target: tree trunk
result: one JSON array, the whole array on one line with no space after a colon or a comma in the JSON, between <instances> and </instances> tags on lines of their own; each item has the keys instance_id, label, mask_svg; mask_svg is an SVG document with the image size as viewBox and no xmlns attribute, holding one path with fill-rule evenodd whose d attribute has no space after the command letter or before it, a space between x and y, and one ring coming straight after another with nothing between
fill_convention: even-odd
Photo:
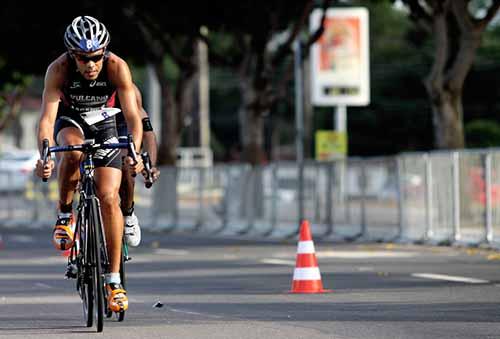
<instances>
[{"instance_id":1,"label":"tree trunk","mask_svg":"<svg viewBox=\"0 0 500 339\"><path fill-rule=\"evenodd\" d=\"M176 154L175 147L172 147L175 139L174 131L175 131L174 127L176 124L176 115L174 114L175 106L172 92L170 88L170 85L164 73L162 61L154 64L154 69L159 82L161 95L161 132L160 143L158 149L158 165L175 165L176 161Z\"/></svg>"},{"instance_id":2,"label":"tree trunk","mask_svg":"<svg viewBox=\"0 0 500 339\"><path fill-rule=\"evenodd\" d=\"M465 144L464 132L463 127L462 110L461 93L454 92L442 89L439 93L430 93L430 97L439 99L431 101L433 115L433 119L435 143L436 148L441 149L457 149L464 148Z\"/></svg>"},{"instance_id":3,"label":"tree trunk","mask_svg":"<svg viewBox=\"0 0 500 339\"><path fill-rule=\"evenodd\" d=\"M264 121L263 114L261 111L262 107L258 104L259 100L259 94L253 85L253 79L251 75L245 74L240 74L240 89L242 97L242 102L239 111L240 138L242 146L242 160L253 165L261 164L266 160L264 149Z\"/></svg>"},{"instance_id":4,"label":"tree trunk","mask_svg":"<svg viewBox=\"0 0 500 339\"><path fill-rule=\"evenodd\" d=\"M456 21L452 21L447 18L446 11L438 12L434 17L433 28L435 35L435 55L433 67L425 82L426 88L430 99L433 117L435 145L439 149L459 149L465 147L465 140L463 124L463 112L462 95L463 85L474 60L476 52L481 40L482 30L471 25L464 25L457 29L453 29L460 18L454 17Z\"/></svg>"},{"instance_id":5,"label":"tree trunk","mask_svg":"<svg viewBox=\"0 0 500 339\"><path fill-rule=\"evenodd\" d=\"M158 163L161 165L175 165L177 158L177 148L180 144L181 135L184 128L184 120L187 112L191 112L196 75L196 66L189 68L182 68L181 73L177 82L175 96L172 92L171 87L164 73L162 64L161 63L154 66L156 74L160 84L162 101L161 108L162 114L161 125L162 123L160 144L158 151Z\"/></svg>"}]
</instances>

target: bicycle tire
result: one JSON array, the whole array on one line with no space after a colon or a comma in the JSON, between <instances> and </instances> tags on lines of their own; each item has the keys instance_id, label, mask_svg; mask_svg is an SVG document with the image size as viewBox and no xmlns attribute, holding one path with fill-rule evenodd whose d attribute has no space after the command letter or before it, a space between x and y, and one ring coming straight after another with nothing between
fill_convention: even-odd
<instances>
[{"instance_id":1,"label":"bicycle tire","mask_svg":"<svg viewBox=\"0 0 500 339\"><path fill-rule=\"evenodd\" d=\"M122 245L122 249L120 259L120 275L121 283L124 289L126 289L126 282L125 263L125 253L124 249L125 249L123 246L127 246L127 244L123 240ZM125 311L121 311L117 313L117 318L118 322L122 322L124 319L125 315Z\"/></svg>"},{"instance_id":2,"label":"bicycle tire","mask_svg":"<svg viewBox=\"0 0 500 339\"><path fill-rule=\"evenodd\" d=\"M120 277L122 286L126 289L126 277L125 264L125 260L126 252L129 253L126 250L127 245L124 239L123 238L122 244L122 248L120 262Z\"/></svg>"},{"instance_id":3,"label":"bicycle tire","mask_svg":"<svg viewBox=\"0 0 500 339\"><path fill-rule=\"evenodd\" d=\"M79 285L79 291L82 302L84 317L87 327L93 327L94 311L94 293L92 271L90 264L92 261L92 257L90 252L88 249L88 233L88 225L82 226L82 222L85 220L84 213L79 213L76 229L78 230L79 235L78 239L80 248L80 253L76 255L80 258L77 260L78 268L77 290Z\"/></svg>"},{"instance_id":4,"label":"bicycle tire","mask_svg":"<svg viewBox=\"0 0 500 339\"><path fill-rule=\"evenodd\" d=\"M100 214L99 206L96 198L92 198L91 201L90 217L93 227L92 237L93 241L92 251L94 255L93 268L94 288L95 294L96 322L97 332L102 332L104 320L104 288L102 272L101 253L100 254L102 234L101 236L102 224Z\"/></svg>"}]
</instances>

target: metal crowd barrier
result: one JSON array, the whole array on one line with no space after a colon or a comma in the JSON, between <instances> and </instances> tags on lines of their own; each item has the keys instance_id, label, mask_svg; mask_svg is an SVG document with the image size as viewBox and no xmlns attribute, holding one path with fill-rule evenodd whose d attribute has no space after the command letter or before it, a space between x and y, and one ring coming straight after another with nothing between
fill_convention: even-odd
<instances>
[{"instance_id":1,"label":"metal crowd barrier","mask_svg":"<svg viewBox=\"0 0 500 339\"><path fill-rule=\"evenodd\" d=\"M391 157L351 158L330 162L305 161L302 172L295 162L279 162L253 167L246 164L224 164L211 167L161 167L161 179L150 189L146 189L140 182L136 184L135 205L142 227L151 231L200 233L223 236L244 236L258 238L285 238L295 236L301 219L309 219L315 239L329 241L394 241L420 243L482 245L497 247L500 242L500 151L495 149L418 153L405 153ZM21 189L9 189L9 183L15 180L12 173L0 171L0 228L19 227L34 228L53 227L58 197L56 180L43 183L37 177L27 180ZM300 204L299 173L303 173L302 205Z\"/></svg>"}]
</instances>

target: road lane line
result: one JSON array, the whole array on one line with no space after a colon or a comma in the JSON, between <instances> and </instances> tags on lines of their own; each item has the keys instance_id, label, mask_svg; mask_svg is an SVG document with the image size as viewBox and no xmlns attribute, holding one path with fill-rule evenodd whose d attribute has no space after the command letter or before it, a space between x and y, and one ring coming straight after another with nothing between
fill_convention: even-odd
<instances>
[{"instance_id":1,"label":"road lane line","mask_svg":"<svg viewBox=\"0 0 500 339\"><path fill-rule=\"evenodd\" d=\"M224 317L222 316L214 315L212 314L202 313L186 310L179 309L168 307L167 308L168 310L172 312L187 314L192 315L200 316L205 317L218 319L222 319Z\"/></svg>"},{"instance_id":2,"label":"road lane line","mask_svg":"<svg viewBox=\"0 0 500 339\"><path fill-rule=\"evenodd\" d=\"M295 266L295 261L290 260L274 259L263 259L259 262L266 264L280 265Z\"/></svg>"},{"instance_id":3,"label":"road lane line","mask_svg":"<svg viewBox=\"0 0 500 339\"><path fill-rule=\"evenodd\" d=\"M163 248L159 248L154 250L155 254L165 255L180 256L188 255L189 253L189 251L180 249L171 249Z\"/></svg>"},{"instance_id":4,"label":"road lane line","mask_svg":"<svg viewBox=\"0 0 500 339\"><path fill-rule=\"evenodd\" d=\"M48 289L50 289L53 287L47 284L36 282L38 283L33 284L37 287Z\"/></svg>"},{"instance_id":5,"label":"road lane line","mask_svg":"<svg viewBox=\"0 0 500 339\"><path fill-rule=\"evenodd\" d=\"M462 282L476 284L480 284L489 283L489 281L485 280L467 277L455 276L439 274L425 273L413 273L412 275L413 277L429 279L437 280L441 280L457 282Z\"/></svg>"}]
</instances>

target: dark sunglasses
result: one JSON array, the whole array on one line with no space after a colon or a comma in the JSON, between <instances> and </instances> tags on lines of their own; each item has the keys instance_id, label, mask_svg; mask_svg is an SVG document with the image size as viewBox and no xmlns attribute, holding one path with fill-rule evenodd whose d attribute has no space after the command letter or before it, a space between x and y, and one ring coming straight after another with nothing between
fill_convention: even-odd
<instances>
[{"instance_id":1,"label":"dark sunglasses","mask_svg":"<svg viewBox=\"0 0 500 339\"><path fill-rule=\"evenodd\" d=\"M95 63L96 63L102 60L104 56L104 53L99 54L91 56L89 56L81 54L77 54L75 53L74 55L77 60L85 64L91 61L92 61Z\"/></svg>"}]
</instances>

